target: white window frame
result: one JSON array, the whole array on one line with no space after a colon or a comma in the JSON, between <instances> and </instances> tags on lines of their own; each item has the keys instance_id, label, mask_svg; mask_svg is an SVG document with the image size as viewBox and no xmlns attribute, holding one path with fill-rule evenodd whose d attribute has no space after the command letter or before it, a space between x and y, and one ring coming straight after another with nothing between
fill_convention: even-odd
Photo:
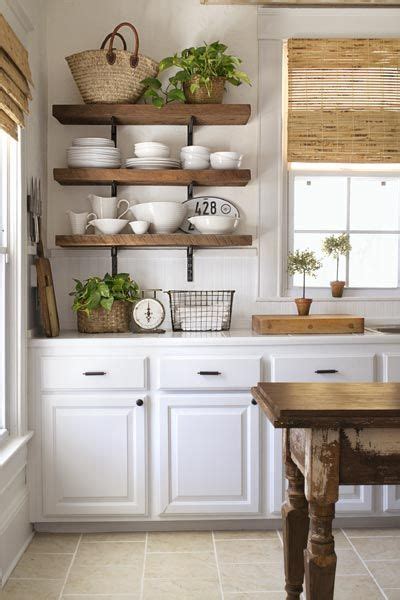
<instances>
[{"instance_id":1,"label":"white window frame","mask_svg":"<svg viewBox=\"0 0 400 600\"><path fill-rule=\"evenodd\" d=\"M25 426L21 421L21 411L22 391L25 380L24 366L25 356L25 332L26 288L23 276L25 271L24 264L25 224L21 195L21 182L22 178L21 165L21 141L17 142L9 138L5 143L7 148L5 161L6 173L6 201L7 225L6 246L1 248L2 254L6 254L5 274L6 282L5 307L4 308L6 327L5 351L3 355L3 363L5 367L5 380L2 384L5 402L2 412L5 419L5 428L0 429L0 443L3 444L11 437L22 435Z\"/></svg>"},{"instance_id":2,"label":"white window frame","mask_svg":"<svg viewBox=\"0 0 400 600\"><path fill-rule=\"evenodd\" d=\"M258 12L259 65L259 96L258 100L259 116L258 175L259 186L258 223L258 302L274 302L293 301L287 294L287 278L285 265L287 245L288 166L286 160L286 92L283 74L285 70L283 47L289 38L331 38L335 37L364 38L399 37L398 24L400 20L400 9L369 8L265 8L259 7ZM355 295L351 297L346 293L346 301L360 301L361 296ZM315 298L325 302L338 301L329 297L325 291L325 298ZM363 294L362 298L367 301L375 299L382 300L382 296L376 298ZM391 299L399 300L398 295Z\"/></svg>"},{"instance_id":3,"label":"white window frame","mask_svg":"<svg viewBox=\"0 0 400 600\"><path fill-rule=\"evenodd\" d=\"M399 165L376 167L365 165L361 165L357 168L345 165L332 165L328 167L324 165L303 164L299 167L290 166L288 178L287 205L287 236L285 246L281 256L285 265L288 253L293 250L294 232L294 178L299 175L307 177L323 176L347 178L354 177L378 177L383 179L393 177L400 179L400 170ZM399 288L358 288L346 286L346 297L361 298L367 297L377 299L400 298L400 270L398 277ZM303 288L293 285L293 277L287 276L284 292L286 296L298 296ZM325 287L311 286L313 298L325 298L330 287L328 281ZM323 233L327 235L334 233L347 233L347 229L339 230L310 230L309 233ZM350 230L350 233L387 233L400 235L400 228L399 230L364 232L360 230ZM348 277L348 260L346 260L346 281ZM349 203L349 196L346 201ZM305 234L309 230L304 230Z\"/></svg>"}]
</instances>

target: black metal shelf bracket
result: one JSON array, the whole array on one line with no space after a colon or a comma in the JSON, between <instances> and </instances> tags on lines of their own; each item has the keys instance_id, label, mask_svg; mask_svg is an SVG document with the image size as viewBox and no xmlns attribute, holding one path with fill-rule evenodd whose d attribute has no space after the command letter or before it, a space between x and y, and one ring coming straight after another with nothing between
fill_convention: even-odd
<instances>
[{"instance_id":1,"label":"black metal shelf bracket","mask_svg":"<svg viewBox=\"0 0 400 600\"><path fill-rule=\"evenodd\" d=\"M194 188L194 182L191 182L187 187L187 200L191 200L193 198Z\"/></svg>"},{"instance_id":2,"label":"black metal shelf bracket","mask_svg":"<svg viewBox=\"0 0 400 600\"><path fill-rule=\"evenodd\" d=\"M115 117L113 115L111 118L111 138L114 143L114 146L117 147L117 121Z\"/></svg>"},{"instance_id":3,"label":"black metal shelf bracket","mask_svg":"<svg viewBox=\"0 0 400 600\"><path fill-rule=\"evenodd\" d=\"M114 179L111 184L111 197L116 197L117 195L117 185L118 185L116 181Z\"/></svg>"},{"instance_id":4,"label":"black metal shelf bracket","mask_svg":"<svg viewBox=\"0 0 400 600\"><path fill-rule=\"evenodd\" d=\"M118 271L118 247L112 245L111 250L111 258L112 276L113 276L117 275Z\"/></svg>"},{"instance_id":5,"label":"black metal shelf bracket","mask_svg":"<svg viewBox=\"0 0 400 600\"><path fill-rule=\"evenodd\" d=\"M193 282L193 255L194 251L193 246L188 246L187 249L187 281L189 282Z\"/></svg>"},{"instance_id":6,"label":"black metal shelf bracket","mask_svg":"<svg viewBox=\"0 0 400 600\"><path fill-rule=\"evenodd\" d=\"M193 130L195 123L195 117L191 115L187 126L187 145L189 146L193 145Z\"/></svg>"}]
</instances>

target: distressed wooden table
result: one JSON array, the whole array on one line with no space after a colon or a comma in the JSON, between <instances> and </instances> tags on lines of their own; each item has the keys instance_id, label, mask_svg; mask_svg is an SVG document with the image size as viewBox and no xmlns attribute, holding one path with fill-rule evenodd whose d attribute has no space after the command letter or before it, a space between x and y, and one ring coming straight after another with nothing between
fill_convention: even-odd
<instances>
[{"instance_id":1,"label":"distressed wooden table","mask_svg":"<svg viewBox=\"0 0 400 600\"><path fill-rule=\"evenodd\" d=\"M282 508L286 588L287 600L299 600L303 589L304 574L307 600L333 600L336 563L332 525L340 485L371 484L400 484L400 384L382 383L338 383L334 384L300 383L260 383L252 389L253 396L275 428L284 428L284 462L288 486L285 503Z\"/></svg>"}]
</instances>

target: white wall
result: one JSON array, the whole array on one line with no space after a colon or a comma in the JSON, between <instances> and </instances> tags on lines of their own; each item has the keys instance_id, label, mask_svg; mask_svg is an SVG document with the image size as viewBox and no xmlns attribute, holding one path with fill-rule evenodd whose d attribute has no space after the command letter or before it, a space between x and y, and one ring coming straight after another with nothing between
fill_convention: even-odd
<instances>
[{"instance_id":1,"label":"white wall","mask_svg":"<svg viewBox=\"0 0 400 600\"><path fill-rule=\"evenodd\" d=\"M47 0L48 88L48 244L51 254L62 328L73 328L76 320L70 309L71 300L67 295L72 286L72 278L100 274L111 268L108 251L55 250L54 237L56 233L70 233L66 209L83 210L89 207L86 197L90 192L110 194L109 188L63 187L52 180L52 168L65 166L65 149L76 135L109 135L109 127L62 126L51 115L51 105L57 103L81 103L81 98L65 61L65 56L81 50L98 47L105 36L118 23L124 20L132 21L139 30L142 51L157 60L186 46L219 39L243 59L243 69L248 72L253 82L252 87L229 88L225 102L249 102L252 106L252 119L245 127L205 127L195 131L195 141L206 144L214 149L239 149L246 155L244 166L252 170L253 180L246 188L197 188L194 194L211 193L233 200L239 208L242 216L240 232L257 235L259 182L257 176L258 120L257 108L258 70L257 8L253 6L204 6L197 0L117 0L110 2L102 0ZM232 327L249 327L252 313L294 312L294 304L286 301L256 302L258 287L258 266L257 248L240 251L220 250L199 251L195 253L194 284L186 284L185 251L122 251L119 268L130 272L143 287L162 287L166 289L187 287L200 289L222 287L236 289ZM125 156L131 155L134 141L158 140L169 143L175 152L185 143L185 129L178 127L120 127L119 144ZM319 302L314 305L315 312L357 312L374 317L381 316L396 317L398 309L398 302L343 301L339 302ZM121 188L118 196L134 200L185 199L186 189L149 187ZM263 234L272 240L276 236L269 223L264 223ZM279 201L274 197L260 198L261 203ZM260 172L268 171L270 164L260 164Z\"/></svg>"}]
</instances>

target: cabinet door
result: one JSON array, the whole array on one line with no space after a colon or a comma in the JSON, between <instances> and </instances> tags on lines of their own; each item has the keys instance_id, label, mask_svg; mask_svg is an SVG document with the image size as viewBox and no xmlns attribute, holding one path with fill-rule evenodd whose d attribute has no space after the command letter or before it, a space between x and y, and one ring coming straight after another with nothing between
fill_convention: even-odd
<instances>
[{"instance_id":1,"label":"cabinet door","mask_svg":"<svg viewBox=\"0 0 400 600\"><path fill-rule=\"evenodd\" d=\"M259 461L260 447L259 408L251 404L251 398L248 394L226 396L198 394L179 396L161 396L159 400L160 438L160 514L225 515L249 513L254 514L259 513Z\"/></svg>"},{"instance_id":2,"label":"cabinet door","mask_svg":"<svg viewBox=\"0 0 400 600\"><path fill-rule=\"evenodd\" d=\"M389 382L400 383L400 354L392 353L387 353L383 355L383 382ZM392 514L400 514L400 485L392 485L390 486L383 486L383 511Z\"/></svg>"},{"instance_id":3,"label":"cabinet door","mask_svg":"<svg viewBox=\"0 0 400 600\"><path fill-rule=\"evenodd\" d=\"M271 380L278 382L309 382L332 381L336 382L357 381L370 382L374 380L374 367L375 359L374 355L324 355L280 356L271 356ZM283 473L282 456L282 431L274 429L268 422L269 447L268 458L268 496L269 512L273 514L280 514L280 509L284 496L285 482ZM341 514L363 514L372 512L372 491L371 486L340 486L339 500L336 505L336 513ZM323 373L328 370L334 373Z\"/></svg>"},{"instance_id":4,"label":"cabinet door","mask_svg":"<svg viewBox=\"0 0 400 600\"><path fill-rule=\"evenodd\" d=\"M100 394L96 397L51 395L43 397L43 431L44 515L49 516L119 515L146 514L146 464L145 405L136 405L136 398L127 399Z\"/></svg>"}]
</instances>

